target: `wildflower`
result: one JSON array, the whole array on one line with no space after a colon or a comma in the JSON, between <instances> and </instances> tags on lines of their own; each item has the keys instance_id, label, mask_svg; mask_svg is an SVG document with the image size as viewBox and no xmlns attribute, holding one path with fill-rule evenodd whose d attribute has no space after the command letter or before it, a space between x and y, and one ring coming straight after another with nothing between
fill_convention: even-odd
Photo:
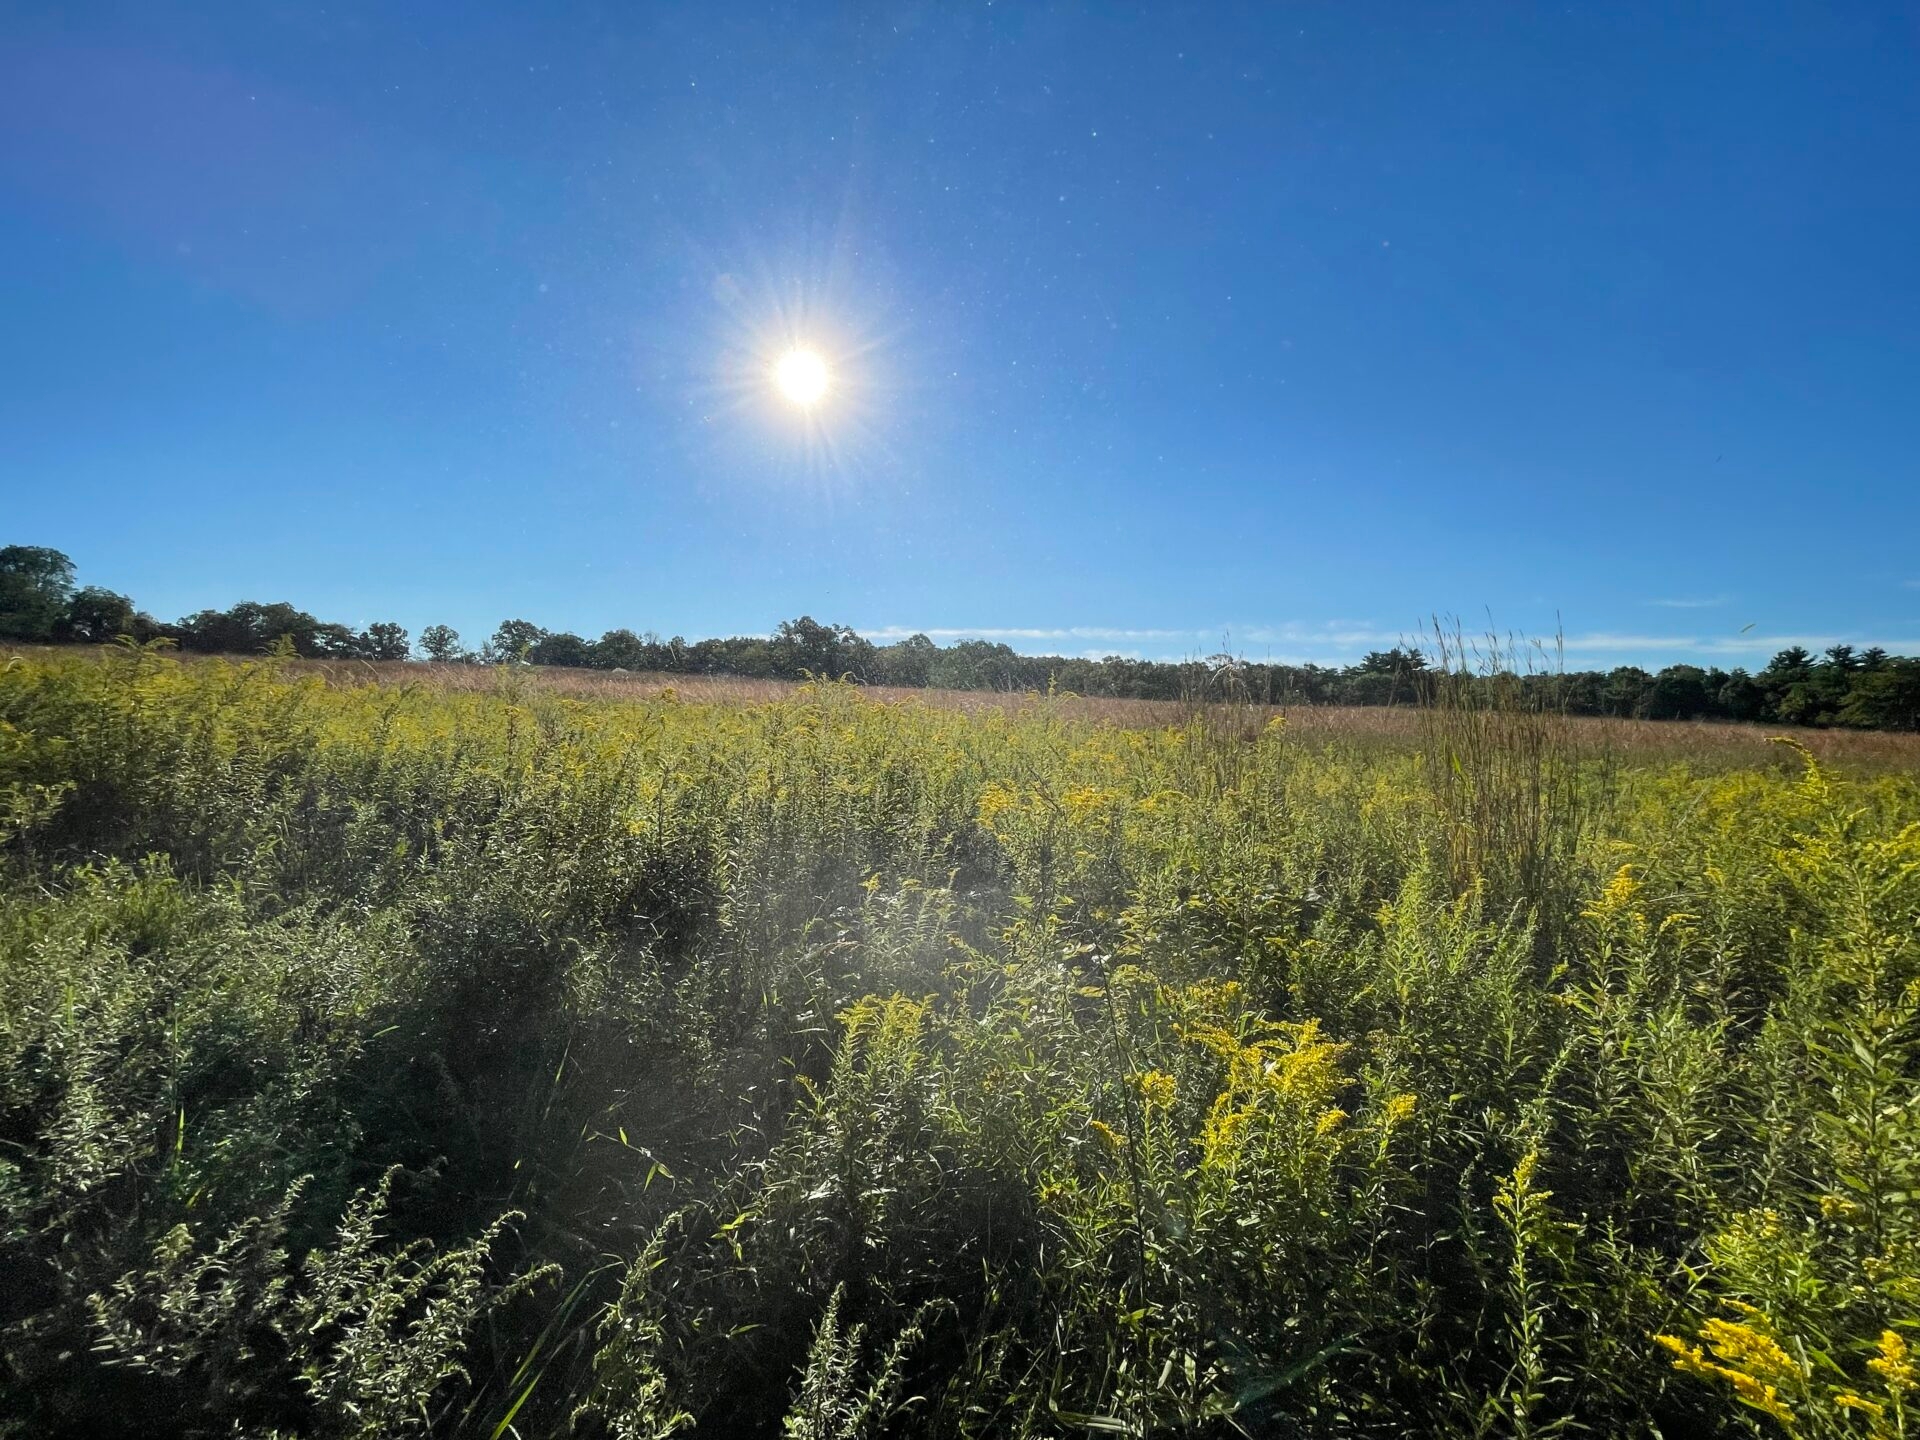
<instances>
[{"instance_id":1,"label":"wildflower","mask_svg":"<svg viewBox=\"0 0 1920 1440\"><path fill-rule=\"evenodd\" d=\"M1712 1318L1702 1327L1701 1336L1715 1356L1710 1360L1703 1349L1670 1335L1656 1335L1656 1341L1675 1355L1674 1369L1727 1383L1741 1403L1768 1415L1793 1432L1797 1427L1794 1415L1781 1398L1780 1385L1804 1386L1809 1372L1774 1339L1755 1326Z\"/></svg>"},{"instance_id":2,"label":"wildflower","mask_svg":"<svg viewBox=\"0 0 1920 1440\"><path fill-rule=\"evenodd\" d=\"M1117 1153L1127 1145L1127 1138L1099 1119L1094 1119L1089 1122L1089 1127L1103 1142L1111 1150Z\"/></svg>"},{"instance_id":3,"label":"wildflower","mask_svg":"<svg viewBox=\"0 0 1920 1440\"><path fill-rule=\"evenodd\" d=\"M1209 1169L1228 1169L1238 1157L1245 1133L1253 1117L1250 1109L1234 1106L1231 1093L1220 1095L1210 1109L1202 1131L1202 1167Z\"/></svg>"},{"instance_id":4,"label":"wildflower","mask_svg":"<svg viewBox=\"0 0 1920 1440\"><path fill-rule=\"evenodd\" d=\"M1177 1095L1177 1083L1174 1077L1166 1072L1154 1069L1137 1076L1136 1081L1143 1101L1149 1111L1170 1109Z\"/></svg>"},{"instance_id":5,"label":"wildflower","mask_svg":"<svg viewBox=\"0 0 1920 1440\"><path fill-rule=\"evenodd\" d=\"M1902 1336L1891 1330L1885 1330L1880 1338L1878 1357L1867 1362L1868 1368L1881 1375L1889 1391L1902 1394L1913 1389L1916 1383L1916 1371L1911 1359L1909 1347Z\"/></svg>"},{"instance_id":6,"label":"wildflower","mask_svg":"<svg viewBox=\"0 0 1920 1440\"><path fill-rule=\"evenodd\" d=\"M1885 1409L1883 1405L1868 1400L1850 1391L1841 1391L1834 1394L1834 1403L1842 1408L1858 1410L1866 1414L1873 1420L1878 1420L1884 1417Z\"/></svg>"},{"instance_id":7,"label":"wildflower","mask_svg":"<svg viewBox=\"0 0 1920 1440\"><path fill-rule=\"evenodd\" d=\"M1634 865L1630 862L1621 865L1592 906L1582 913L1588 918L1601 921L1629 911L1633 901L1641 887L1633 875Z\"/></svg>"}]
</instances>

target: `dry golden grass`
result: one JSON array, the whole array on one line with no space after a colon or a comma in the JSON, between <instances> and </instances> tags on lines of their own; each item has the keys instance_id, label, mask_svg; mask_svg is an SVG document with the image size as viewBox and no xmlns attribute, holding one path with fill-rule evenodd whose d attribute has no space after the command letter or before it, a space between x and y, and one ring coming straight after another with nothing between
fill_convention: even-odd
<instances>
[{"instance_id":1,"label":"dry golden grass","mask_svg":"<svg viewBox=\"0 0 1920 1440\"><path fill-rule=\"evenodd\" d=\"M1646 763L1682 763L1701 768L1722 769L1790 763L1773 740L1782 736L1802 743L1823 763L1859 772L1920 772L1920 734L1696 721L1651 721L1577 716L1570 720L1584 749L1605 750ZM669 696L694 704L757 704L789 697L800 687L797 682L736 677L529 667L516 672L521 682L552 694L585 699L649 701ZM966 691L870 686L861 693L877 703L915 703L964 712L1020 712L1048 704L1070 718L1127 728L1150 728L1187 722L1201 708L1190 702L1012 692ZM1272 718L1283 716L1292 734L1303 740L1417 747L1422 739L1421 712L1415 707L1256 706L1234 708L1233 724L1251 735ZM498 670L485 666L434 662L280 661L292 673L316 675L331 684L409 684L456 692L493 691L502 683ZM41 653L46 647L17 647L16 653ZM1212 706L1209 713L1225 719L1224 707ZM208 657L182 655L189 662Z\"/></svg>"},{"instance_id":2,"label":"dry golden grass","mask_svg":"<svg viewBox=\"0 0 1920 1440\"><path fill-rule=\"evenodd\" d=\"M1640 760L1719 768L1789 763L1772 740L1785 735L1805 745L1824 763L1861 771L1920 771L1920 735L1727 723L1578 717L1570 721L1587 747L1602 748ZM620 674L589 670L530 668L521 672L527 683L554 694L603 700L653 700L668 695L690 703L753 704L789 697L800 687L791 681L649 673ZM1185 722L1197 709L1189 702L873 686L861 693L878 703L917 703L970 713L992 710L1018 712L1048 703L1071 717L1127 728L1149 728ZM1246 707L1241 715L1249 731L1282 716L1293 734L1307 741L1355 741L1415 747L1422 738L1420 711L1412 707ZM499 686L499 674L489 667L406 662L301 662L292 667L340 683L422 684L449 691L486 691Z\"/></svg>"}]
</instances>

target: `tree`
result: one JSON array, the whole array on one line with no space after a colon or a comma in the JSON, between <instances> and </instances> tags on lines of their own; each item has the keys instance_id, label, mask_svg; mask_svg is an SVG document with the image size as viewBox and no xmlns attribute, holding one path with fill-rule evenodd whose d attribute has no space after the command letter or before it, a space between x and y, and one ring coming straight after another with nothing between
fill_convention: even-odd
<instances>
[{"instance_id":1,"label":"tree","mask_svg":"<svg viewBox=\"0 0 1920 1440\"><path fill-rule=\"evenodd\" d=\"M881 683L898 686L925 687L933 662L940 650L925 634L916 634L895 644L878 648L875 654L876 677Z\"/></svg>"},{"instance_id":2,"label":"tree","mask_svg":"<svg viewBox=\"0 0 1920 1440\"><path fill-rule=\"evenodd\" d=\"M154 629L152 618L139 615L129 597L98 587L89 586L79 590L73 595L55 632L56 638L90 644L108 643L122 634L146 639L142 632Z\"/></svg>"},{"instance_id":3,"label":"tree","mask_svg":"<svg viewBox=\"0 0 1920 1440\"><path fill-rule=\"evenodd\" d=\"M633 671L653 668L649 663L652 647L631 629L620 628L607 631L591 648L590 663L597 668Z\"/></svg>"},{"instance_id":4,"label":"tree","mask_svg":"<svg viewBox=\"0 0 1920 1440\"><path fill-rule=\"evenodd\" d=\"M1621 665L1608 673L1603 690L1603 706L1606 714L1621 717L1638 717L1641 713L1653 678L1643 668Z\"/></svg>"},{"instance_id":5,"label":"tree","mask_svg":"<svg viewBox=\"0 0 1920 1440\"><path fill-rule=\"evenodd\" d=\"M1920 730L1920 659L1890 659L1863 672L1858 678L1837 717L1842 724L1879 729Z\"/></svg>"},{"instance_id":6,"label":"tree","mask_svg":"<svg viewBox=\"0 0 1920 1440\"><path fill-rule=\"evenodd\" d=\"M356 637L356 649L360 658L384 661L404 661L409 657L410 651L408 632L395 622L375 622Z\"/></svg>"},{"instance_id":7,"label":"tree","mask_svg":"<svg viewBox=\"0 0 1920 1440\"><path fill-rule=\"evenodd\" d=\"M1667 667L1658 672L1647 689L1643 705L1646 719L1694 719L1706 714L1712 705L1707 672L1697 666L1681 664Z\"/></svg>"},{"instance_id":8,"label":"tree","mask_svg":"<svg viewBox=\"0 0 1920 1440\"><path fill-rule=\"evenodd\" d=\"M1735 669L1722 682L1716 700L1720 712L1728 718L1739 721L1754 721L1762 718L1766 697L1761 688L1744 669Z\"/></svg>"},{"instance_id":9,"label":"tree","mask_svg":"<svg viewBox=\"0 0 1920 1440\"><path fill-rule=\"evenodd\" d=\"M421 634L419 648L429 660L442 663L456 662L465 658L458 632L451 627L443 624L436 624L427 627Z\"/></svg>"},{"instance_id":10,"label":"tree","mask_svg":"<svg viewBox=\"0 0 1920 1440\"><path fill-rule=\"evenodd\" d=\"M496 663L505 663L516 660L523 660L545 632L532 622L521 619L511 619L502 622L488 643L485 653L488 659Z\"/></svg>"},{"instance_id":11,"label":"tree","mask_svg":"<svg viewBox=\"0 0 1920 1440\"><path fill-rule=\"evenodd\" d=\"M593 662L592 645L582 637L571 632L542 632L526 651L525 657L530 664L571 668L588 668Z\"/></svg>"},{"instance_id":12,"label":"tree","mask_svg":"<svg viewBox=\"0 0 1920 1440\"><path fill-rule=\"evenodd\" d=\"M12 545L0 549L0 636L28 640L50 640L67 612L74 592L74 567L70 558L60 551L44 547Z\"/></svg>"},{"instance_id":13,"label":"tree","mask_svg":"<svg viewBox=\"0 0 1920 1440\"><path fill-rule=\"evenodd\" d=\"M1427 662L1423 652L1416 647L1404 649L1396 646L1386 651L1369 652L1354 669L1361 673L1392 675L1426 670Z\"/></svg>"},{"instance_id":14,"label":"tree","mask_svg":"<svg viewBox=\"0 0 1920 1440\"><path fill-rule=\"evenodd\" d=\"M850 672L864 679L872 663L873 647L848 626L819 623L807 615L781 623L773 638L774 664L781 675L797 679L803 674L835 678Z\"/></svg>"},{"instance_id":15,"label":"tree","mask_svg":"<svg viewBox=\"0 0 1920 1440\"><path fill-rule=\"evenodd\" d=\"M286 602L264 603L244 600L226 611L207 609L182 619L177 628L182 649L211 653L254 655L271 653L284 647L305 658L351 658L358 653L357 637L343 625L322 621Z\"/></svg>"}]
</instances>

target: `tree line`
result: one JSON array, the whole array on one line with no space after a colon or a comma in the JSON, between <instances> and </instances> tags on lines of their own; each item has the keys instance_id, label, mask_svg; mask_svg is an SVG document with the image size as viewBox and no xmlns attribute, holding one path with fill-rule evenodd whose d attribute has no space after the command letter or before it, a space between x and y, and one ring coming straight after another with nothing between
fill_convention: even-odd
<instances>
[{"instance_id":1,"label":"tree line","mask_svg":"<svg viewBox=\"0 0 1920 1440\"><path fill-rule=\"evenodd\" d=\"M205 609L170 623L156 620L124 595L96 586L78 587L73 562L57 549L17 545L0 548L0 638L43 643L166 642L186 651L223 654L285 653L307 658L518 665L771 679L829 676L882 686L1003 691L1061 690L1089 696L1162 700L1225 699L1281 705L1387 705L1416 703L1430 695L1444 672L1416 645L1376 651L1347 666L1251 662L1224 654L1181 661L1020 654L1004 643L972 638L941 646L923 634L877 644L844 625L821 623L807 616L783 622L772 635L688 640L618 627L593 640L517 618L505 621L475 648L448 625L429 625L415 642L398 623L378 622L359 629L319 619L287 602L242 602L225 610ZM1505 676L1527 701L1582 715L1653 719L1695 719L1920 731L1920 659L1842 644L1816 656L1798 645L1780 651L1758 672L1677 663L1654 672L1635 666Z\"/></svg>"}]
</instances>

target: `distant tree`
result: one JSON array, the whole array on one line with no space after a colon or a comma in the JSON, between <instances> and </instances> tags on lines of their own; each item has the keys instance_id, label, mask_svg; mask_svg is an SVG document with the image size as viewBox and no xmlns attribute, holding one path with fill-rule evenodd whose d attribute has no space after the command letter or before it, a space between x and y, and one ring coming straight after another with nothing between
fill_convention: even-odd
<instances>
[{"instance_id":1,"label":"distant tree","mask_svg":"<svg viewBox=\"0 0 1920 1440\"><path fill-rule=\"evenodd\" d=\"M50 640L65 615L74 592L74 567L72 561L60 551L44 547L12 545L0 549L0 636L28 640Z\"/></svg>"},{"instance_id":2,"label":"distant tree","mask_svg":"<svg viewBox=\"0 0 1920 1440\"><path fill-rule=\"evenodd\" d=\"M1008 691L1021 688L1022 674L1021 658L1005 643L973 639L959 641L941 650L937 661L931 666L928 683L936 688Z\"/></svg>"},{"instance_id":3,"label":"distant tree","mask_svg":"<svg viewBox=\"0 0 1920 1440\"><path fill-rule=\"evenodd\" d=\"M878 647L875 653L875 679L882 684L911 687L924 687L940 648L925 634L916 634L892 645Z\"/></svg>"},{"instance_id":4,"label":"distant tree","mask_svg":"<svg viewBox=\"0 0 1920 1440\"><path fill-rule=\"evenodd\" d=\"M543 630L532 622L521 619L511 619L502 622L488 643L485 651L486 657L497 664L526 658L527 654L543 635Z\"/></svg>"},{"instance_id":5,"label":"distant tree","mask_svg":"<svg viewBox=\"0 0 1920 1440\"><path fill-rule=\"evenodd\" d=\"M1858 667L1854 646L1846 644L1837 644L1825 650L1825 659L1827 664L1837 670L1847 673Z\"/></svg>"},{"instance_id":6,"label":"distant tree","mask_svg":"<svg viewBox=\"0 0 1920 1440\"><path fill-rule=\"evenodd\" d=\"M410 651L408 632L395 622L377 622L370 625L355 638L355 648L360 658L383 661L403 661L409 657Z\"/></svg>"},{"instance_id":7,"label":"distant tree","mask_svg":"<svg viewBox=\"0 0 1920 1440\"><path fill-rule=\"evenodd\" d=\"M1643 715L1646 698L1654 678L1642 668L1631 666L1622 666L1608 672L1602 692L1604 713L1614 716L1631 718Z\"/></svg>"},{"instance_id":8,"label":"distant tree","mask_svg":"<svg viewBox=\"0 0 1920 1440\"><path fill-rule=\"evenodd\" d=\"M1415 647L1403 648L1397 646L1388 650L1370 652L1353 668L1360 673L1375 674L1395 674L1422 671L1427 668L1427 661L1422 651Z\"/></svg>"},{"instance_id":9,"label":"distant tree","mask_svg":"<svg viewBox=\"0 0 1920 1440\"><path fill-rule=\"evenodd\" d=\"M181 620L174 631L183 649L212 653L255 655L288 651L305 658L350 658L358 654L358 639L346 626L322 621L286 602L266 603L243 601L226 611L204 610Z\"/></svg>"},{"instance_id":10,"label":"distant tree","mask_svg":"<svg viewBox=\"0 0 1920 1440\"><path fill-rule=\"evenodd\" d=\"M873 646L847 626L820 623L807 616L781 623L772 640L773 662L780 674L796 679L805 674L835 678L851 673L857 678L865 678L872 665Z\"/></svg>"},{"instance_id":11,"label":"distant tree","mask_svg":"<svg viewBox=\"0 0 1920 1440\"><path fill-rule=\"evenodd\" d=\"M465 658L458 632L451 627L443 624L436 624L427 627L421 634L419 645L421 651L429 660L444 663L454 662Z\"/></svg>"},{"instance_id":12,"label":"distant tree","mask_svg":"<svg viewBox=\"0 0 1920 1440\"><path fill-rule=\"evenodd\" d=\"M1649 719L1694 719L1705 715L1713 707L1713 696L1709 690L1707 672L1696 666L1683 664L1666 667L1655 675L1645 693L1643 714Z\"/></svg>"},{"instance_id":13,"label":"distant tree","mask_svg":"<svg viewBox=\"0 0 1920 1440\"><path fill-rule=\"evenodd\" d=\"M1876 671L1884 666L1888 658L1887 652L1880 646L1868 647L1859 654L1860 668L1868 673Z\"/></svg>"},{"instance_id":14,"label":"distant tree","mask_svg":"<svg viewBox=\"0 0 1920 1440\"><path fill-rule=\"evenodd\" d=\"M630 629L620 628L606 631L600 639L592 643L589 663L597 668L633 671L655 668L651 663L656 646L652 645Z\"/></svg>"},{"instance_id":15,"label":"distant tree","mask_svg":"<svg viewBox=\"0 0 1920 1440\"><path fill-rule=\"evenodd\" d=\"M538 638L528 647L525 657L531 664L572 668L588 668L593 662L592 644L579 635L569 632L541 632Z\"/></svg>"},{"instance_id":16,"label":"distant tree","mask_svg":"<svg viewBox=\"0 0 1920 1440\"><path fill-rule=\"evenodd\" d=\"M1866 728L1908 730L1920 730L1920 659L1890 659L1860 674L1836 717L1841 723Z\"/></svg>"},{"instance_id":17,"label":"distant tree","mask_svg":"<svg viewBox=\"0 0 1920 1440\"><path fill-rule=\"evenodd\" d=\"M1717 710L1726 718L1738 721L1755 721L1762 717L1766 703L1765 692L1744 669L1735 669L1722 681L1716 699Z\"/></svg>"},{"instance_id":18,"label":"distant tree","mask_svg":"<svg viewBox=\"0 0 1920 1440\"><path fill-rule=\"evenodd\" d=\"M123 634L142 640L148 638L155 627L151 617L138 615L130 597L99 587L88 586L75 592L55 633L56 638L90 644L106 643Z\"/></svg>"},{"instance_id":19,"label":"distant tree","mask_svg":"<svg viewBox=\"0 0 1920 1440\"><path fill-rule=\"evenodd\" d=\"M1804 647L1791 646L1775 654L1755 680L1765 694L1764 712L1769 718L1794 724L1815 723L1825 698L1814 682L1813 656Z\"/></svg>"}]
</instances>

